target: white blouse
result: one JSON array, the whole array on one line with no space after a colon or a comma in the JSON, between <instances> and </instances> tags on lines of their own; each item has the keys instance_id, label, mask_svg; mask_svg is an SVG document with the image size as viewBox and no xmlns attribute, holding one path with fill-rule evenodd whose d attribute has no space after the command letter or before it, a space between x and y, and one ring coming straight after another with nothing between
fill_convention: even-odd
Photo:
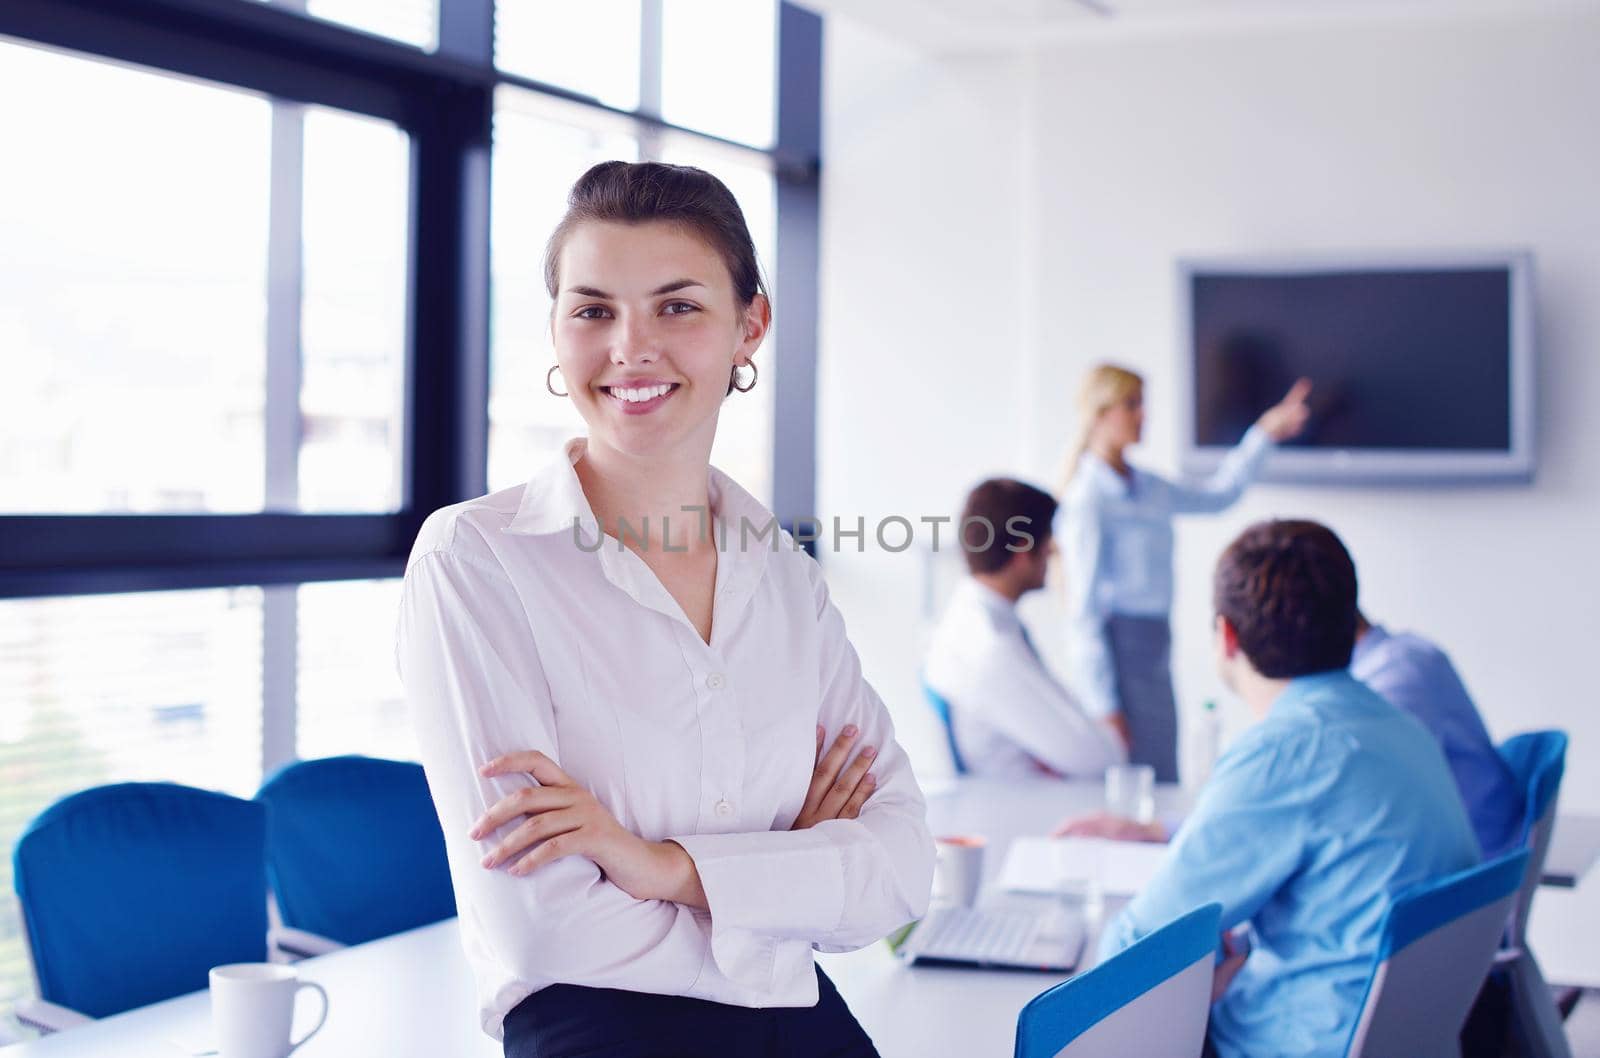
<instances>
[{"instance_id":1,"label":"white blouse","mask_svg":"<svg viewBox=\"0 0 1600 1058\"><path fill-rule=\"evenodd\" d=\"M709 646L641 558L600 532L573 468L586 449L581 437L527 484L436 511L423 525L407 567L398 632L398 659L422 758L445 837L466 951L478 981L483 1028L500 1039L503 1017L532 991L560 982L693 997L750 1007L812 1005L818 1000L812 953L866 946L926 912L934 856L922 796L882 701L869 686L815 561L781 531L768 510L719 470L710 470L710 501L720 543ZM534 781L529 775L480 778L476 768L497 755L540 749L594 794L628 830L648 840L675 839L695 860L710 912L670 902L637 900L606 880L591 859L568 856L521 878L478 862L514 824L474 842L467 831L491 804ZM829 740L851 722L861 729L856 746L877 746L876 788L858 818L789 831L804 802L814 765L816 725L824 725Z\"/></svg>"}]
</instances>

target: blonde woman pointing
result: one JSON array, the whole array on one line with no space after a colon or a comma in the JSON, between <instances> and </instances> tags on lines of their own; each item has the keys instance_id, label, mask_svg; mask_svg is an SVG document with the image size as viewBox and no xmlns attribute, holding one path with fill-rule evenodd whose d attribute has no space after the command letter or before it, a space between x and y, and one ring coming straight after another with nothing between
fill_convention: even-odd
<instances>
[{"instance_id":1,"label":"blonde woman pointing","mask_svg":"<svg viewBox=\"0 0 1600 1058\"><path fill-rule=\"evenodd\" d=\"M1128 464L1124 451L1140 440L1143 426L1143 380L1137 373L1103 363L1090 371L1079 394L1080 436L1070 458L1056 534L1066 564L1072 660L1082 699L1090 709L1108 717L1125 734L1131 762L1153 765L1158 782L1177 781L1177 718L1171 678L1169 614L1173 588L1173 515L1224 511L1241 496L1274 444L1298 435L1308 419L1309 380L1299 379L1280 403L1266 410L1210 478L1202 482L1172 481Z\"/></svg>"}]
</instances>

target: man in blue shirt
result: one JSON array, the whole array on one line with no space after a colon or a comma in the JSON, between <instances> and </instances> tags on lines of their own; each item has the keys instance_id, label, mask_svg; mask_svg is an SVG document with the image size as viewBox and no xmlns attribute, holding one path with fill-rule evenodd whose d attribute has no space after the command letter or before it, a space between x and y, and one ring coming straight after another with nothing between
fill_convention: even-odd
<instances>
[{"instance_id":1,"label":"man in blue shirt","mask_svg":"<svg viewBox=\"0 0 1600 1058\"><path fill-rule=\"evenodd\" d=\"M1484 859L1496 858L1520 844L1525 800L1508 765L1497 751L1474 704L1448 656L1436 645L1412 633L1392 634L1358 614L1358 634L1349 671L1394 705L1418 719L1440 743L1475 831Z\"/></svg>"},{"instance_id":2,"label":"man in blue shirt","mask_svg":"<svg viewBox=\"0 0 1600 1058\"><path fill-rule=\"evenodd\" d=\"M1219 901L1224 932L1248 923L1254 948L1221 968L1207 1036L1219 1058L1343 1058L1378 947L1380 923L1392 897L1406 887L1474 865L1479 856L1475 837L1438 744L1420 724L1353 678L1347 671L1356 631L1356 574L1349 555L1333 532L1313 522L1279 521L1254 525L1233 542L1220 559L1214 577L1215 651L1223 679L1260 719L1223 755L1152 882L1104 929L1099 956L1104 959L1200 904Z\"/></svg>"}]
</instances>

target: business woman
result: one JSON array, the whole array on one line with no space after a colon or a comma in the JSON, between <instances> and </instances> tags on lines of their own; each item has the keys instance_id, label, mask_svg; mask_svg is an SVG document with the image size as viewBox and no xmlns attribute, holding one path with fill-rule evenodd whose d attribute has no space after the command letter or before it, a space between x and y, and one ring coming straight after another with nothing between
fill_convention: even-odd
<instances>
[{"instance_id":1,"label":"business woman","mask_svg":"<svg viewBox=\"0 0 1600 1058\"><path fill-rule=\"evenodd\" d=\"M407 568L398 651L419 745L446 838L465 944L478 980L483 1026L511 1056L875 1055L873 1046L813 960L813 952L862 947L926 911L934 855L921 795L881 700L867 683L815 562L778 531L768 509L708 463L722 403L751 388L770 313L745 220L724 184L696 168L608 161L579 179L545 258L556 358L547 386L576 405L588 428L526 484L437 511L424 524Z\"/></svg>"},{"instance_id":2,"label":"business woman","mask_svg":"<svg viewBox=\"0 0 1600 1058\"><path fill-rule=\"evenodd\" d=\"M1130 762L1153 765L1158 782L1177 781L1177 717L1170 670L1169 614L1173 589L1173 515L1224 511L1240 497L1274 444L1298 435L1308 419L1309 380L1299 379L1279 403L1265 411L1209 479L1196 483L1170 480L1128 464L1124 452L1141 438L1144 418L1142 377L1123 368L1103 363L1090 371L1079 392L1080 433L1068 461L1056 534L1065 562L1072 660L1081 696L1089 708L1111 720L1127 740Z\"/></svg>"}]
</instances>

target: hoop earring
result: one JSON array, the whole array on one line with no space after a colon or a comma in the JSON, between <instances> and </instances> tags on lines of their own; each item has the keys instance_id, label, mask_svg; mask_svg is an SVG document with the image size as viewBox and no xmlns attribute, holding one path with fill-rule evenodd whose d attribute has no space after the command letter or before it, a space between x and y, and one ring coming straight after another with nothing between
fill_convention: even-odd
<instances>
[{"instance_id":1,"label":"hoop earring","mask_svg":"<svg viewBox=\"0 0 1600 1058\"><path fill-rule=\"evenodd\" d=\"M556 391L553 387L552 378L555 373L560 370L559 364L552 366L547 373L546 380L547 391L553 395L559 397L567 397L570 393L563 391Z\"/></svg>"},{"instance_id":2,"label":"hoop earring","mask_svg":"<svg viewBox=\"0 0 1600 1058\"><path fill-rule=\"evenodd\" d=\"M752 361L742 365L736 365L731 374L730 380L734 389L742 393L746 393L753 389L756 384L758 376L758 369ZM747 384L740 386L737 372L740 366L748 367L751 373Z\"/></svg>"}]
</instances>

